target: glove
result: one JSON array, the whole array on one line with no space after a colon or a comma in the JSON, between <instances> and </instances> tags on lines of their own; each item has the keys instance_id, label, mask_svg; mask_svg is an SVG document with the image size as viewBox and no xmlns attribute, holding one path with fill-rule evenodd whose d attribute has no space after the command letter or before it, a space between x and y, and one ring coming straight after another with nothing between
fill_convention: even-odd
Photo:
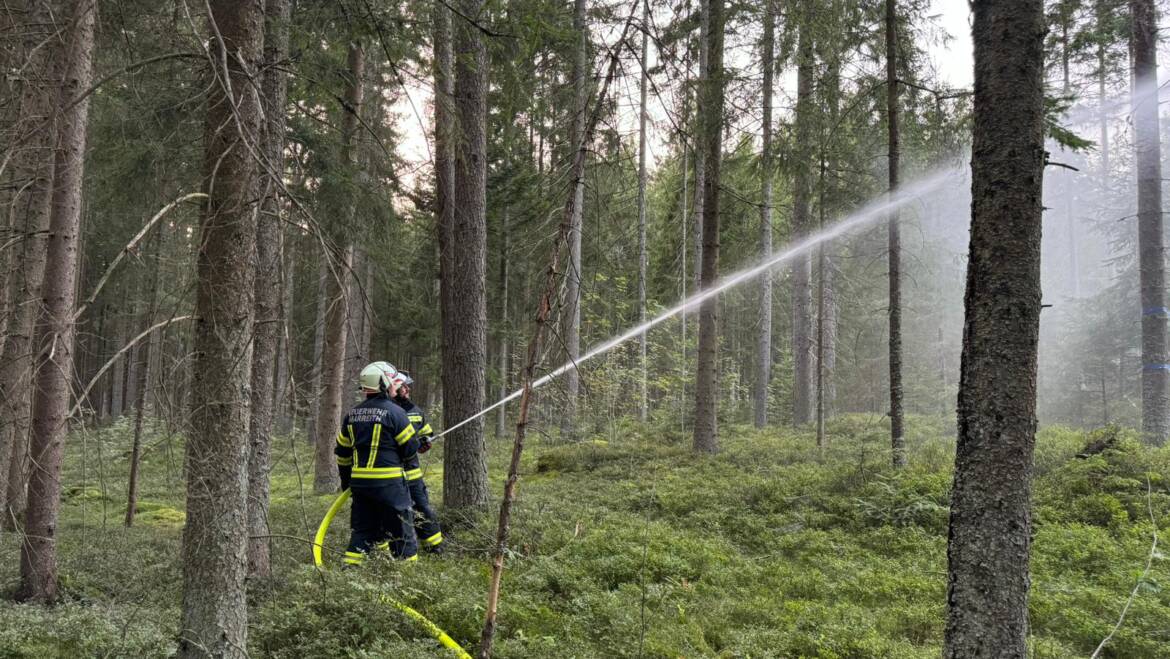
<instances>
[{"instance_id":1,"label":"glove","mask_svg":"<svg viewBox=\"0 0 1170 659\"><path fill-rule=\"evenodd\" d=\"M339 473L342 491L349 489L350 485L351 475L351 469L347 467L345 468L339 468Z\"/></svg>"},{"instance_id":2,"label":"glove","mask_svg":"<svg viewBox=\"0 0 1170 659\"><path fill-rule=\"evenodd\" d=\"M431 449L432 445L431 441L427 438L422 438L420 441L420 445L418 449L418 453L421 454L425 453Z\"/></svg>"}]
</instances>

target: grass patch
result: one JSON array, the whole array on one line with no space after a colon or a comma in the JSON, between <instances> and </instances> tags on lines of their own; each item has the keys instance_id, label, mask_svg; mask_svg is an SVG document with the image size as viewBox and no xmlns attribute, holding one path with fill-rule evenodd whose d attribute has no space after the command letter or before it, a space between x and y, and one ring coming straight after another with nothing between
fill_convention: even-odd
<instances>
[{"instance_id":1,"label":"grass patch","mask_svg":"<svg viewBox=\"0 0 1170 659\"><path fill-rule=\"evenodd\" d=\"M722 453L714 458L692 456L681 433L631 424L620 440L566 445L534 440L524 460L495 657L938 657L945 616L946 540L953 428L945 419L911 419L908 435L912 466L896 474L886 464L886 427L871 417L850 416L829 423L830 447L818 453L808 432L725 427ZM71 439L60 529L61 563L66 602L51 610L0 602L0 657L165 656L174 650L182 578L178 556L184 505L180 439L152 426L143 465L137 524L124 529L127 429L116 426ZM333 498L311 494L311 450L300 439L280 438L275 444L271 520L275 577L250 589L250 650L253 656L448 657L417 627L379 598L392 596L421 611L471 650L479 638L495 519L487 512L443 532L451 542L449 555L407 566L376 559L360 571L318 573L311 565L307 541ZM1086 656L1109 631L1143 568L1153 529L1149 509L1160 529L1170 523L1170 451L1142 448L1130 433L1114 429L1093 434L1056 427L1041 430L1036 451L1035 518L1031 612L1034 657ZM1170 595L1161 588L1168 566L1159 558L1108 652L1115 657L1170 657ZM0 546L11 559L0 566L0 585L11 591L17 580L17 541L6 534ZM425 458L433 501L441 503L441 445ZM508 446L492 445L493 495L499 495ZM348 523L339 519L329 535L330 553L342 550ZM1102 437L1108 447L1083 459L1075 456Z\"/></svg>"}]
</instances>

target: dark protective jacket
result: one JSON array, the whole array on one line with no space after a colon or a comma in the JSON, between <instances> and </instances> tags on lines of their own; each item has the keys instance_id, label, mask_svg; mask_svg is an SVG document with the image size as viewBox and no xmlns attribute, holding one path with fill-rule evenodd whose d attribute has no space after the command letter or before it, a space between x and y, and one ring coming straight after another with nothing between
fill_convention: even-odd
<instances>
[{"instance_id":1,"label":"dark protective jacket","mask_svg":"<svg viewBox=\"0 0 1170 659\"><path fill-rule=\"evenodd\" d=\"M404 467L408 458L417 454L418 442L415 437L416 431L401 407L383 393L368 398L348 413L342 421L341 430L336 441L335 452L343 486L348 484L354 487L373 487L389 484L404 477Z\"/></svg>"},{"instance_id":2,"label":"dark protective jacket","mask_svg":"<svg viewBox=\"0 0 1170 659\"><path fill-rule=\"evenodd\" d=\"M433 429L427 421L422 409L410 400L402 397L398 397L394 399L397 404L402 407L415 431L415 437L420 444L429 443L433 434ZM418 453L416 452L412 455L407 456L404 466L406 470L406 480L411 481L422 478L423 474Z\"/></svg>"}]
</instances>

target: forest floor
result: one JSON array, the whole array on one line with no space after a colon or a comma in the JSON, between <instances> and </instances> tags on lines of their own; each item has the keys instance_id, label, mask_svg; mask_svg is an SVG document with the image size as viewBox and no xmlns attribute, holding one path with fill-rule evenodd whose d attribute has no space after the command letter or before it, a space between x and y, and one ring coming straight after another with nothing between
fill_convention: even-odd
<instances>
[{"instance_id":1,"label":"forest floor","mask_svg":"<svg viewBox=\"0 0 1170 659\"><path fill-rule=\"evenodd\" d=\"M496 657L938 657L944 629L948 500L954 422L921 417L910 420L911 467L898 474L886 466L888 429L877 417L849 416L829 423L830 448L818 453L810 432L724 426L722 453L713 458L694 457L685 434L624 423L607 442L605 438L567 446L536 438L526 455L503 591ZM1170 565L1159 552L1139 586L1156 527L1170 530L1170 450L1143 449L1126 433L1105 429L1094 436L1117 438L1114 448L1083 460L1075 457L1092 438L1079 431L1045 427L1037 440L1031 619L1034 657L1088 656L1114 626L1131 592L1137 593L1104 657L1169 657L1170 645ZM152 428L144 458L140 512L133 529L122 527L130 429L125 423L71 436L59 537L65 603L50 609L0 602L0 657L166 656L175 650L182 578L179 551L183 507L182 442ZM249 647L253 657L450 657L414 623L379 600L383 592L412 605L474 653L482 621L496 509L446 532L449 553L405 565L375 559L358 571L314 570L308 542L333 497L311 495L311 455L303 440L282 439L275 448L271 520L275 578L252 586ZM12 533L0 537L0 587L10 592L17 582L18 546ZM492 440L493 497L499 495L508 442ZM433 500L442 501L439 449L424 457ZM342 550L348 523L340 518L329 533L331 550Z\"/></svg>"}]
</instances>

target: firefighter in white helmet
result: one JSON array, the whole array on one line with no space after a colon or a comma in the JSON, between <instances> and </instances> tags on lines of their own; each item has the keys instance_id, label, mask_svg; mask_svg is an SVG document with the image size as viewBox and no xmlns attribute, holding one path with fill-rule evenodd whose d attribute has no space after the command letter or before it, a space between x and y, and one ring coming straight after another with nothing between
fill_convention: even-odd
<instances>
[{"instance_id":1,"label":"firefighter in white helmet","mask_svg":"<svg viewBox=\"0 0 1170 659\"><path fill-rule=\"evenodd\" d=\"M395 558L406 560L417 560L417 542L413 524L413 512L404 472L405 459L416 454L418 447L415 429L402 409L392 400L397 392L397 369L387 362L374 362L361 369L359 382L366 399L343 418L335 450L342 487L352 489L351 538L344 560L347 565L360 565L371 548L392 540Z\"/></svg>"}]
</instances>

